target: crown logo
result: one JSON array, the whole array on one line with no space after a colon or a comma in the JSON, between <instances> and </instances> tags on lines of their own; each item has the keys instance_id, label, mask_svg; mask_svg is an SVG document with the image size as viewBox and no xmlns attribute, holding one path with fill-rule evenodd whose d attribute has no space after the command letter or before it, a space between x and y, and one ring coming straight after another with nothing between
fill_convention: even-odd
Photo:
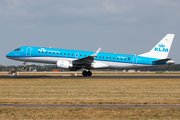
<instances>
[{"instance_id":1,"label":"crown logo","mask_svg":"<svg viewBox=\"0 0 180 120\"><path fill-rule=\"evenodd\" d=\"M159 47L165 47L165 45L161 44L159 44Z\"/></svg>"},{"instance_id":2,"label":"crown logo","mask_svg":"<svg viewBox=\"0 0 180 120\"><path fill-rule=\"evenodd\" d=\"M40 51L46 51L44 52L48 51L43 48L37 50Z\"/></svg>"}]
</instances>

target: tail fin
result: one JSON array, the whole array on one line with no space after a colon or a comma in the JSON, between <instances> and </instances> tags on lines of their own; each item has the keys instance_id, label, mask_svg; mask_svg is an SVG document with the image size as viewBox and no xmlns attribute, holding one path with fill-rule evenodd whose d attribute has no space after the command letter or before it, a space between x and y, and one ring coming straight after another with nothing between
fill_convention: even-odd
<instances>
[{"instance_id":1,"label":"tail fin","mask_svg":"<svg viewBox=\"0 0 180 120\"><path fill-rule=\"evenodd\" d=\"M138 56L148 57L162 59L166 59L168 56L171 46L172 43L175 35L173 34L167 34L154 48L150 51L146 53L145 53Z\"/></svg>"}]
</instances>

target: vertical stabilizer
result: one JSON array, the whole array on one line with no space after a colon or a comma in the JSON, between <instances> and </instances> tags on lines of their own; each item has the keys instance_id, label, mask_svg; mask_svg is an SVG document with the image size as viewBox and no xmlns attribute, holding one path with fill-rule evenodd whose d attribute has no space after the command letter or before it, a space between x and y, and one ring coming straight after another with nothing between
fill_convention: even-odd
<instances>
[{"instance_id":1,"label":"vertical stabilizer","mask_svg":"<svg viewBox=\"0 0 180 120\"><path fill-rule=\"evenodd\" d=\"M171 47L171 45L173 41L175 35L173 34L167 34L153 49L149 52L139 55L140 56L154 58L163 59L167 58Z\"/></svg>"}]
</instances>

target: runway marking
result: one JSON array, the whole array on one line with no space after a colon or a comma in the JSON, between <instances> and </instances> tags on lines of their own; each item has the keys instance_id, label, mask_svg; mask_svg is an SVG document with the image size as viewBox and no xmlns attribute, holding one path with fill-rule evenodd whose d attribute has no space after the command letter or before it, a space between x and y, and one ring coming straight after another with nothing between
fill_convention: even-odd
<instances>
[{"instance_id":1,"label":"runway marking","mask_svg":"<svg viewBox=\"0 0 180 120\"><path fill-rule=\"evenodd\" d=\"M70 105L54 104L0 104L0 107L62 107L77 108L180 108L180 105L88 105L90 104L86 105Z\"/></svg>"}]
</instances>

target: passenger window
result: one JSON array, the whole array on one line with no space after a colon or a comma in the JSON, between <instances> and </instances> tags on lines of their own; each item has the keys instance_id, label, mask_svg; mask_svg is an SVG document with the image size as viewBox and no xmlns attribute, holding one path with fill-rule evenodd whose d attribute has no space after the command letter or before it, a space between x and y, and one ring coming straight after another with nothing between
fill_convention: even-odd
<instances>
[{"instance_id":1,"label":"passenger window","mask_svg":"<svg viewBox=\"0 0 180 120\"><path fill-rule=\"evenodd\" d=\"M58 53L57 52L57 54L58 54Z\"/></svg>"},{"instance_id":2,"label":"passenger window","mask_svg":"<svg viewBox=\"0 0 180 120\"><path fill-rule=\"evenodd\" d=\"M43 54L43 51L42 52Z\"/></svg>"},{"instance_id":3,"label":"passenger window","mask_svg":"<svg viewBox=\"0 0 180 120\"><path fill-rule=\"evenodd\" d=\"M81 54L80 56L82 56Z\"/></svg>"},{"instance_id":4,"label":"passenger window","mask_svg":"<svg viewBox=\"0 0 180 120\"><path fill-rule=\"evenodd\" d=\"M54 51L53 54L55 54Z\"/></svg>"},{"instance_id":5,"label":"passenger window","mask_svg":"<svg viewBox=\"0 0 180 120\"><path fill-rule=\"evenodd\" d=\"M130 61L130 57L128 57L129 62Z\"/></svg>"},{"instance_id":6,"label":"passenger window","mask_svg":"<svg viewBox=\"0 0 180 120\"><path fill-rule=\"evenodd\" d=\"M111 57L108 58L111 59Z\"/></svg>"},{"instance_id":7,"label":"passenger window","mask_svg":"<svg viewBox=\"0 0 180 120\"><path fill-rule=\"evenodd\" d=\"M123 59L126 60L126 59L127 58Z\"/></svg>"},{"instance_id":8,"label":"passenger window","mask_svg":"<svg viewBox=\"0 0 180 120\"><path fill-rule=\"evenodd\" d=\"M69 54L68 53L68 55L69 55Z\"/></svg>"},{"instance_id":9,"label":"passenger window","mask_svg":"<svg viewBox=\"0 0 180 120\"><path fill-rule=\"evenodd\" d=\"M118 57L117 60L119 59Z\"/></svg>"},{"instance_id":10,"label":"passenger window","mask_svg":"<svg viewBox=\"0 0 180 120\"><path fill-rule=\"evenodd\" d=\"M101 58L101 56L98 57Z\"/></svg>"},{"instance_id":11,"label":"passenger window","mask_svg":"<svg viewBox=\"0 0 180 120\"><path fill-rule=\"evenodd\" d=\"M105 58L108 59L108 57Z\"/></svg>"},{"instance_id":12,"label":"passenger window","mask_svg":"<svg viewBox=\"0 0 180 120\"><path fill-rule=\"evenodd\" d=\"M62 53L59 54L62 55Z\"/></svg>"},{"instance_id":13,"label":"passenger window","mask_svg":"<svg viewBox=\"0 0 180 120\"><path fill-rule=\"evenodd\" d=\"M113 59L115 59L114 57Z\"/></svg>"},{"instance_id":14,"label":"passenger window","mask_svg":"<svg viewBox=\"0 0 180 120\"><path fill-rule=\"evenodd\" d=\"M121 59L122 61L122 58Z\"/></svg>"},{"instance_id":15,"label":"passenger window","mask_svg":"<svg viewBox=\"0 0 180 120\"><path fill-rule=\"evenodd\" d=\"M66 55L66 53L63 54Z\"/></svg>"},{"instance_id":16,"label":"passenger window","mask_svg":"<svg viewBox=\"0 0 180 120\"><path fill-rule=\"evenodd\" d=\"M72 55L73 57L73 54Z\"/></svg>"},{"instance_id":17,"label":"passenger window","mask_svg":"<svg viewBox=\"0 0 180 120\"><path fill-rule=\"evenodd\" d=\"M46 51L46 53L47 53L47 52Z\"/></svg>"},{"instance_id":18,"label":"passenger window","mask_svg":"<svg viewBox=\"0 0 180 120\"><path fill-rule=\"evenodd\" d=\"M37 52L40 53L40 51Z\"/></svg>"},{"instance_id":19,"label":"passenger window","mask_svg":"<svg viewBox=\"0 0 180 120\"><path fill-rule=\"evenodd\" d=\"M51 54L51 52L48 53Z\"/></svg>"},{"instance_id":20,"label":"passenger window","mask_svg":"<svg viewBox=\"0 0 180 120\"><path fill-rule=\"evenodd\" d=\"M83 56L86 57L86 55Z\"/></svg>"},{"instance_id":21,"label":"passenger window","mask_svg":"<svg viewBox=\"0 0 180 120\"><path fill-rule=\"evenodd\" d=\"M104 58L103 56L102 58Z\"/></svg>"}]
</instances>

